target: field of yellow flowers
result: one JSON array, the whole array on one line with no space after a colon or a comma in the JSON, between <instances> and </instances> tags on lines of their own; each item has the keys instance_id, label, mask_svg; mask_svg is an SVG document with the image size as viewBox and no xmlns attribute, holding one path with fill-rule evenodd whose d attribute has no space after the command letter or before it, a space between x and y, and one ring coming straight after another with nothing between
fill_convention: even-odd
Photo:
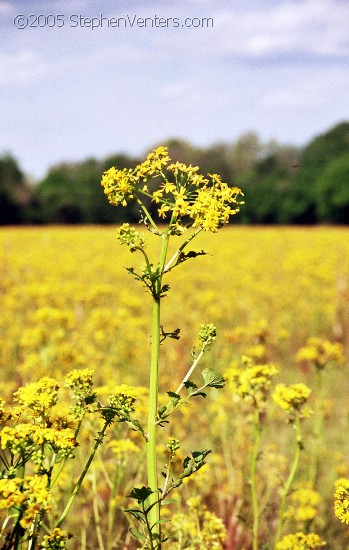
<instances>
[{"instance_id":1,"label":"field of yellow flowers","mask_svg":"<svg viewBox=\"0 0 349 550\"><path fill-rule=\"evenodd\" d=\"M299 463L292 490L285 496L280 550L323 547L309 535L307 547L286 537L298 533L314 533L333 550L349 549L349 530L334 512L335 481L349 477L349 435L348 356L349 338L349 230L342 228L260 228L239 226L223 228L219 234L198 235L194 247L208 254L168 276L172 291L163 303L163 331L180 329L180 339L162 343L160 385L164 395L188 369L200 325L212 323L217 327L217 338L204 358L204 366L212 367L227 379L224 390L212 390L204 401L180 409L171 428L159 442L159 453L166 463L166 441L170 435L183 442L177 458L179 463L193 447L212 449L202 470L179 489L171 506L172 528L179 535L173 549L220 548L239 550L252 548L252 530L257 527L253 499L258 499L259 548L272 549L285 485L295 456L295 426L280 408L276 398L258 411L258 454L255 445L251 408L237 374L239 361L251 358L257 363L276 365L270 384L304 384L312 390L307 405L313 411L302 415L302 441L298 439ZM100 400L109 395L117 385L127 384L137 389L137 418L147 415L145 408L149 371L150 339L150 298L123 268L133 264L128 251L117 242L115 227L46 227L42 228L4 228L0 230L0 315L1 418L6 426L6 407L10 404L14 420L19 402L24 408L27 401L23 392L13 400L14 392L45 377L56 380L61 397L49 413L68 430L77 430L70 416L72 403L64 380L74 369L93 369L93 386ZM119 423L112 427L96 456L63 528L72 535L66 548L90 550L137 548L130 535L125 509L131 487L144 483L144 453L139 434ZM79 436L78 445L60 457L61 472L46 506L46 532L55 526L65 506L72 481L80 475L81 466L101 427L101 419L89 414ZM0 516L3 529L2 548L13 548L5 545L9 506L0 482ZM251 492L251 462L256 470ZM2 454L9 438L1 437ZM151 248L153 235L145 233ZM57 443L56 454L63 452Z\"/></svg>"}]
</instances>

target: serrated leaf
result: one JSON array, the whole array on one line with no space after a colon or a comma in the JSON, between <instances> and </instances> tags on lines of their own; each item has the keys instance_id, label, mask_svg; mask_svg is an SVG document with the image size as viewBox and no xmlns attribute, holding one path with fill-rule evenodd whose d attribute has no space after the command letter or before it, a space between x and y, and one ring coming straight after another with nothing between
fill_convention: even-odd
<instances>
[{"instance_id":1,"label":"serrated leaf","mask_svg":"<svg viewBox=\"0 0 349 550\"><path fill-rule=\"evenodd\" d=\"M193 382L189 380L188 379L185 383L184 381L184 386L187 390L194 389L198 388L198 386Z\"/></svg>"},{"instance_id":2,"label":"serrated leaf","mask_svg":"<svg viewBox=\"0 0 349 550\"><path fill-rule=\"evenodd\" d=\"M205 464L204 460L207 455L212 451L209 450L202 451L194 451L191 457L186 457L183 462L183 472L178 479L182 479L188 477L195 473L198 470Z\"/></svg>"},{"instance_id":3,"label":"serrated leaf","mask_svg":"<svg viewBox=\"0 0 349 550\"><path fill-rule=\"evenodd\" d=\"M202 371L202 375L206 386L208 387L219 388L223 388L225 384L225 380L220 374L216 373L213 369L207 368L206 368Z\"/></svg>"},{"instance_id":4,"label":"serrated leaf","mask_svg":"<svg viewBox=\"0 0 349 550\"><path fill-rule=\"evenodd\" d=\"M136 487L132 489L132 491L127 495L128 497L136 499L139 503L144 502L153 492L151 488L143 486L144 487L138 488Z\"/></svg>"},{"instance_id":5,"label":"serrated leaf","mask_svg":"<svg viewBox=\"0 0 349 550\"><path fill-rule=\"evenodd\" d=\"M170 397L174 399L180 399L180 395L174 392L170 391L167 392L167 393L169 396Z\"/></svg>"},{"instance_id":6,"label":"serrated leaf","mask_svg":"<svg viewBox=\"0 0 349 550\"><path fill-rule=\"evenodd\" d=\"M193 459L197 462L203 461L205 459L207 455L211 453L211 450L206 450L202 451L193 451L192 453Z\"/></svg>"},{"instance_id":7,"label":"serrated leaf","mask_svg":"<svg viewBox=\"0 0 349 550\"><path fill-rule=\"evenodd\" d=\"M179 395L174 392L168 391L167 393L171 399L173 406L176 406L181 399L180 395Z\"/></svg>"}]
</instances>

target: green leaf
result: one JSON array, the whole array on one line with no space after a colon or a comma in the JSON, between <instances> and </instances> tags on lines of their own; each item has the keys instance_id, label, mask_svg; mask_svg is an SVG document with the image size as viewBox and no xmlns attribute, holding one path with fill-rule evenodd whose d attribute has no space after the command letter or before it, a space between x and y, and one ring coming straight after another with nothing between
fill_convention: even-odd
<instances>
[{"instance_id":1,"label":"green leaf","mask_svg":"<svg viewBox=\"0 0 349 550\"><path fill-rule=\"evenodd\" d=\"M223 388L225 385L225 380L221 375L217 373L213 370L209 368L205 368L202 372L202 375L206 386L208 387L219 388Z\"/></svg>"},{"instance_id":2,"label":"green leaf","mask_svg":"<svg viewBox=\"0 0 349 550\"><path fill-rule=\"evenodd\" d=\"M194 457L195 462L203 462L207 455L211 453L211 450L206 450L202 451L193 451L192 453L193 459Z\"/></svg>"},{"instance_id":3,"label":"green leaf","mask_svg":"<svg viewBox=\"0 0 349 550\"><path fill-rule=\"evenodd\" d=\"M159 520L158 520L153 524L152 529L155 525L163 523L167 523L171 521L172 520L166 519L161 519Z\"/></svg>"},{"instance_id":4,"label":"green leaf","mask_svg":"<svg viewBox=\"0 0 349 550\"><path fill-rule=\"evenodd\" d=\"M142 486L141 488L137 488L137 487L133 488L131 492L127 495L128 497L133 498L137 500L139 504L147 499L154 491L149 487Z\"/></svg>"},{"instance_id":5,"label":"green leaf","mask_svg":"<svg viewBox=\"0 0 349 550\"><path fill-rule=\"evenodd\" d=\"M207 253L202 250L198 252L194 251L190 251L186 253L182 252L180 254L177 261L177 264L183 263L185 261L189 259L197 257L197 256L206 255Z\"/></svg>"},{"instance_id":6,"label":"green leaf","mask_svg":"<svg viewBox=\"0 0 349 550\"><path fill-rule=\"evenodd\" d=\"M170 289L171 287L167 284L166 284L162 286L160 292L160 297L164 297L168 294L166 294Z\"/></svg>"},{"instance_id":7,"label":"green leaf","mask_svg":"<svg viewBox=\"0 0 349 550\"><path fill-rule=\"evenodd\" d=\"M194 397L195 396L201 396L205 398L207 397L207 394L205 392L199 391L201 392L194 392L190 395Z\"/></svg>"},{"instance_id":8,"label":"green leaf","mask_svg":"<svg viewBox=\"0 0 349 550\"><path fill-rule=\"evenodd\" d=\"M97 394L95 393L91 394L93 395L87 396L84 400L84 401L87 405L96 402L97 396Z\"/></svg>"},{"instance_id":9,"label":"green leaf","mask_svg":"<svg viewBox=\"0 0 349 550\"><path fill-rule=\"evenodd\" d=\"M187 380L184 384L185 388L189 391L192 389L195 389L199 387L193 382L189 380Z\"/></svg>"},{"instance_id":10,"label":"green leaf","mask_svg":"<svg viewBox=\"0 0 349 550\"><path fill-rule=\"evenodd\" d=\"M132 527L130 529L131 534L138 539L143 541L146 540L147 540L147 538L144 534L137 530Z\"/></svg>"},{"instance_id":11,"label":"green leaf","mask_svg":"<svg viewBox=\"0 0 349 550\"><path fill-rule=\"evenodd\" d=\"M167 393L171 399L173 407L177 407L176 406L181 400L181 399L180 395L179 395L174 392L168 391Z\"/></svg>"},{"instance_id":12,"label":"green leaf","mask_svg":"<svg viewBox=\"0 0 349 550\"><path fill-rule=\"evenodd\" d=\"M125 514L126 513L129 513L134 517L140 522L144 524L146 524L146 522L143 516L144 515L142 511L137 509L124 509Z\"/></svg>"},{"instance_id":13,"label":"green leaf","mask_svg":"<svg viewBox=\"0 0 349 550\"><path fill-rule=\"evenodd\" d=\"M131 421L131 422L136 428L135 432L136 431L139 431L143 436L145 435L144 432L143 428L140 422L136 419L134 420Z\"/></svg>"},{"instance_id":14,"label":"green leaf","mask_svg":"<svg viewBox=\"0 0 349 550\"><path fill-rule=\"evenodd\" d=\"M192 457L186 457L183 462L183 472L179 478L180 480L193 474L202 467L205 463L204 458L212 451L208 450L202 451L195 451L192 453Z\"/></svg>"}]
</instances>

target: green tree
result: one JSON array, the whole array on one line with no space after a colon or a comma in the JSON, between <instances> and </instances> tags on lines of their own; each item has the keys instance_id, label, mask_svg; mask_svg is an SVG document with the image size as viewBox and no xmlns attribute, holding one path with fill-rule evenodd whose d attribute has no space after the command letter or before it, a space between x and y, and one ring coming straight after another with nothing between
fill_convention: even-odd
<instances>
[{"instance_id":1,"label":"green tree","mask_svg":"<svg viewBox=\"0 0 349 550\"><path fill-rule=\"evenodd\" d=\"M247 177L247 181L242 185L245 194L246 204L242 209L242 216L245 223L289 223L292 221L288 203L288 198L292 193L292 189L296 175L295 168L295 160L299 154L297 149L293 147L276 146L274 151L256 162Z\"/></svg>"},{"instance_id":2,"label":"green tree","mask_svg":"<svg viewBox=\"0 0 349 550\"><path fill-rule=\"evenodd\" d=\"M335 126L328 131L314 138L304 149L300 157L298 177L295 182L290 200L289 209L292 214L293 220L300 223L313 223L317 221L322 221L318 217L321 211L318 209L316 196L317 190L317 181L321 174L331 162L348 152L349 148L349 122L344 122Z\"/></svg>"},{"instance_id":3,"label":"green tree","mask_svg":"<svg viewBox=\"0 0 349 550\"><path fill-rule=\"evenodd\" d=\"M4 225L11 224L17 224L25 222L31 222L35 217L34 211L35 209L35 195L34 191L28 184L25 179L24 175L17 162L10 154L0 157L0 224Z\"/></svg>"},{"instance_id":4,"label":"green tree","mask_svg":"<svg viewBox=\"0 0 349 550\"><path fill-rule=\"evenodd\" d=\"M127 220L133 220L136 214L127 209L116 214L108 207L98 185L101 173L114 165L121 165L127 159L130 167L136 163L123 155L116 155L100 162L93 158L77 163L67 163L52 167L44 179L37 185L37 193L40 201L42 221L46 223L117 223Z\"/></svg>"},{"instance_id":5,"label":"green tree","mask_svg":"<svg viewBox=\"0 0 349 550\"><path fill-rule=\"evenodd\" d=\"M316 181L316 203L318 216L322 221L344 224L349 224L349 152L336 159L329 163Z\"/></svg>"}]
</instances>

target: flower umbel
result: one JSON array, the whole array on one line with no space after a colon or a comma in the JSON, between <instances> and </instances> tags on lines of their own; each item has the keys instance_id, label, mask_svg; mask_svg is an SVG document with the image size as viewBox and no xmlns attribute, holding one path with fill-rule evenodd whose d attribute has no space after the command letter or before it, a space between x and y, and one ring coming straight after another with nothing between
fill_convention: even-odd
<instances>
[{"instance_id":1,"label":"flower umbel","mask_svg":"<svg viewBox=\"0 0 349 550\"><path fill-rule=\"evenodd\" d=\"M198 173L199 167L188 166L178 162L169 164L171 160L166 147L160 146L149 154L145 161L133 169L119 169L112 167L103 174L101 183L110 203L125 206L134 199L145 213L145 209L140 197L147 196L158 205L158 217L165 219L169 214L172 219L172 228L173 234L181 234L184 229L190 227L198 228L215 233L220 228L229 223L230 217L239 212L240 205L244 204L237 198L244 193L237 187L232 187L222 181L218 174L209 174L205 177ZM154 180L157 186L150 191L147 180ZM149 222L150 215L146 210L146 216ZM185 219L185 227L181 221ZM154 227L152 219L150 224Z\"/></svg>"}]
</instances>

